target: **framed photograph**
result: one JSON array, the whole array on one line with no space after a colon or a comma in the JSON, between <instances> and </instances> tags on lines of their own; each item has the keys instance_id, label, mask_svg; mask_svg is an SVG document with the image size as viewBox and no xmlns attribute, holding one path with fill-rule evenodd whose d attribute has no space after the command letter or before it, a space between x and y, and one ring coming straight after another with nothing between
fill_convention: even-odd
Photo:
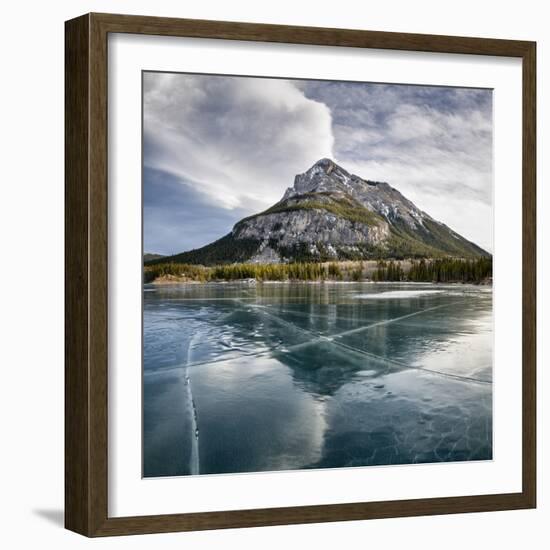
<instances>
[{"instance_id":1,"label":"framed photograph","mask_svg":"<svg viewBox=\"0 0 550 550\"><path fill-rule=\"evenodd\" d=\"M533 42L88 13L66 24L66 527L87 537L531 508L536 507L535 203L536 175L535 46Z\"/></svg>"}]
</instances>

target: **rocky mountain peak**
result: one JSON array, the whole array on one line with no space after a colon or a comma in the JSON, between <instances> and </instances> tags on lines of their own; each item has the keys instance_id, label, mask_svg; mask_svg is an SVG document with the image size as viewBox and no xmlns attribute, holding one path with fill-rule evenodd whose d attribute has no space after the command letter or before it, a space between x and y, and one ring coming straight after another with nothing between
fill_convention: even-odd
<instances>
[{"instance_id":1,"label":"rocky mountain peak","mask_svg":"<svg viewBox=\"0 0 550 550\"><path fill-rule=\"evenodd\" d=\"M295 175L294 186L287 189L283 197L284 200L296 195L315 192L341 192L352 193L353 187L361 180L356 176L351 174L337 164L331 159L327 158L323 158L319 160L305 172Z\"/></svg>"},{"instance_id":2,"label":"rocky mountain peak","mask_svg":"<svg viewBox=\"0 0 550 550\"><path fill-rule=\"evenodd\" d=\"M227 235L203 248L173 256L178 261L208 265L248 261L264 263L302 261L319 261L352 259L455 256L460 257L488 256L488 253L425 213L388 183L363 179L347 171L329 158L322 158L304 172L295 176L293 187L288 188L280 201L264 211L240 220Z\"/></svg>"},{"instance_id":3,"label":"rocky mountain peak","mask_svg":"<svg viewBox=\"0 0 550 550\"><path fill-rule=\"evenodd\" d=\"M328 173L329 172L336 167L341 168L336 165L336 164L332 159L328 158L321 158L313 165L311 169L315 167L319 167L323 169Z\"/></svg>"},{"instance_id":4,"label":"rocky mountain peak","mask_svg":"<svg viewBox=\"0 0 550 550\"><path fill-rule=\"evenodd\" d=\"M283 197L282 201L308 193L343 193L357 201L365 207L391 222L400 221L413 228L422 225L422 221L427 215L418 208L397 190L385 182L364 179L347 171L331 159L323 157L304 173L296 175L293 188L288 188Z\"/></svg>"}]
</instances>

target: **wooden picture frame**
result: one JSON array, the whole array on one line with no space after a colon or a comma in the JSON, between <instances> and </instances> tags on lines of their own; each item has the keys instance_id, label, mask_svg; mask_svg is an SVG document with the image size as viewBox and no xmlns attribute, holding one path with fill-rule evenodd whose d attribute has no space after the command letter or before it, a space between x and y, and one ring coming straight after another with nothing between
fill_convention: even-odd
<instances>
[{"instance_id":1,"label":"wooden picture frame","mask_svg":"<svg viewBox=\"0 0 550 550\"><path fill-rule=\"evenodd\" d=\"M536 239L536 46L535 42L319 28L103 14L87 14L65 23L66 127L65 142L66 330L65 383L65 528L89 536L101 536L353 520L530 508L536 507L536 286ZM523 339L522 390L523 406L522 491L517 493L293 507L131 517L108 517L108 417L107 394L108 366L107 331L108 318L107 109L107 38L109 33L120 33L333 46L513 57L521 59L523 75L523 207Z\"/></svg>"}]
</instances>

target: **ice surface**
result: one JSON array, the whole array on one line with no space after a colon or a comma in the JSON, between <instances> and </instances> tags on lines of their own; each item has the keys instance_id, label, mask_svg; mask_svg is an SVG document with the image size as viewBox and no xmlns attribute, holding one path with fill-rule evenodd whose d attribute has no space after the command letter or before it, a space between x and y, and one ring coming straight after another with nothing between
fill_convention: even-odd
<instances>
[{"instance_id":1,"label":"ice surface","mask_svg":"<svg viewBox=\"0 0 550 550\"><path fill-rule=\"evenodd\" d=\"M463 285L335 284L227 285L169 285L144 295L144 476L158 476L284 470L488 459L492 458L492 294L486 288ZM370 299L374 296L400 297L396 299Z\"/></svg>"},{"instance_id":2,"label":"ice surface","mask_svg":"<svg viewBox=\"0 0 550 550\"><path fill-rule=\"evenodd\" d=\"M356 293L355 298L368 299L395 299L410 298L429 295L440 294L444 292L443 290L430 290L418 289L416 290L394 290L381 292L377 293L357 294Z\"/></svg>"}]
</instances>

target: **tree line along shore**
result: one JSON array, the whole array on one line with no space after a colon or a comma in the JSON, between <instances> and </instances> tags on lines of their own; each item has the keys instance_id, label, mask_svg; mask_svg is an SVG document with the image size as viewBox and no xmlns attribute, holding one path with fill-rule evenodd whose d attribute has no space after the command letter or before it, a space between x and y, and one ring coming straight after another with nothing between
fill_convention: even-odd
<instances>
[{"instance_id":1,"label":"tree line along shore","mask_svg":"<svg viewBox=\"0 0 550 550\"><path fill-rule=\"evenodd\" d=\"M492 258L483 257L474 259L452 258L389 260L381 260L326 262L307 262L274 264L242 263L208 266L170 262L144 266L144 283L192 282L201 283L220 281L233 281L249 279L260 281L366 281L382 282L387 281L450 283L454 282L479 284L492 282Z\"/></svg>"}]
</instances>

